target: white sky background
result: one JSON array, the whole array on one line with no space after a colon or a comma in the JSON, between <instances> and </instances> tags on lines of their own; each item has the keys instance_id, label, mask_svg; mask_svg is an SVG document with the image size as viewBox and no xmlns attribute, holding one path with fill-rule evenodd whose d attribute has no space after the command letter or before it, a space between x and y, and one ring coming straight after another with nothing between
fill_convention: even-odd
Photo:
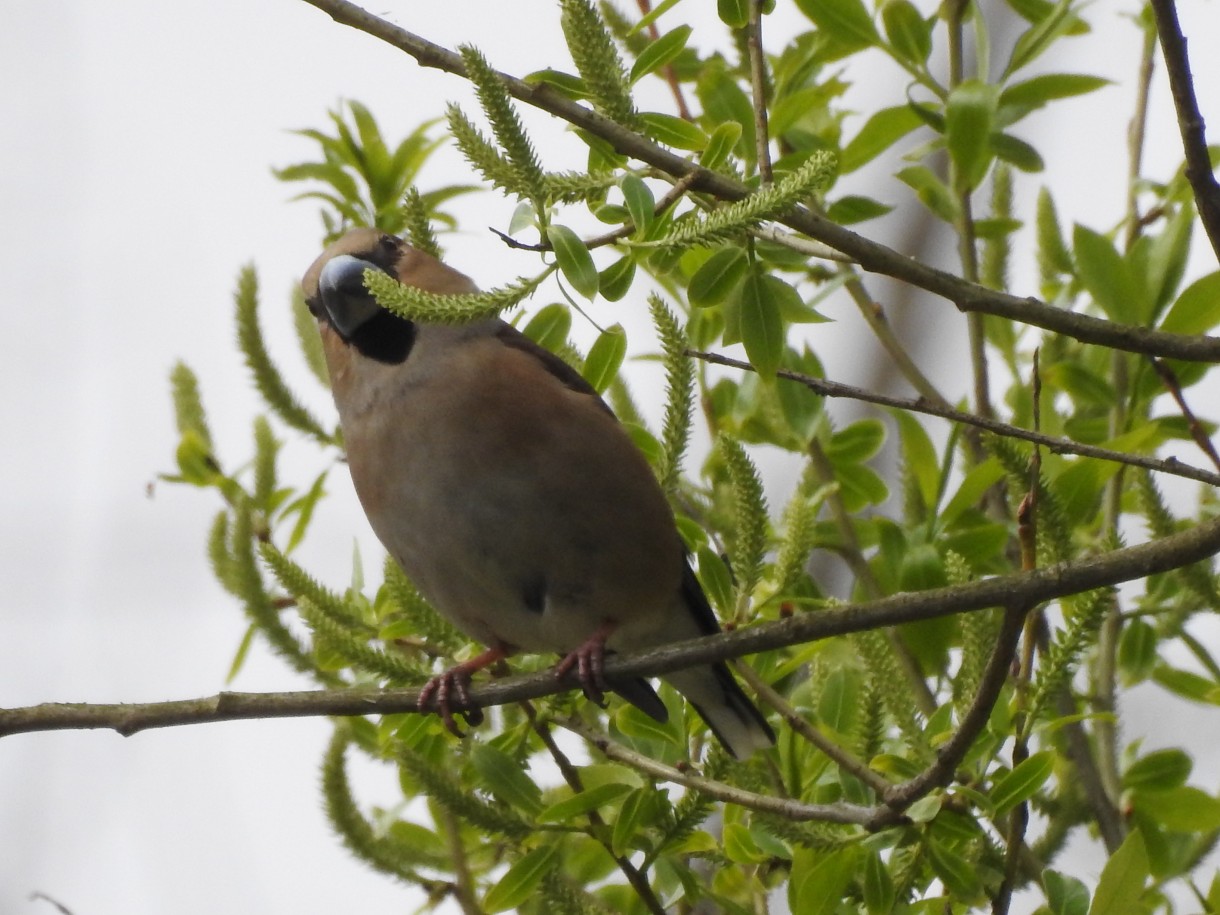
<instances>
[{"instance_id":1,"label":"white sky background","mask_svg":"<svg viewBox=\"0 0 1220 915\"><path fill-rule=\"evenodd\" d=\"M145 495L157 472L171 470L175 439L166 378L178 357L198 371L223 460L232 467L250 455L249 422L257 407L233 341L231 294L239 265L255 261L262 279L264 324L280 362L330 422L330 403L298 364L285 309L289 289L319 250L320 226L312 203L288 203L295 190L272 179L269 168L312 157L315 147L285 131L326 125L325 112L346 97L369 104L390 139L468 95L462 80L418 67L402 53L342 26L302 2L5 2L0 12L0 376L3 381L0 522L0 706L57 700L140 701L208 695L218 690L245 626L238 608L213 582L202 550L215 505L213 494L164 485ZM124 739L106 731L21 735L0 741L0 915L52 912L29 894L45 892L82 915L238 912L404 911L414 908L401 887L352 860L338 845L321 814L316 772L330 726L323 720L288 720L167 729ZM1062 219L1105 229L1121 216L1124 140L1137 38L1132 27L1105 18L1108 3L1091 8L1108 32L1068 45L1074 56L1054 68L1109 76L1120 85L1021 125L1049 163ZM520 74L544 66L569 67L550 2L385 3L371 8L448 47L471 40L501 69ZM531 255L508 253L482 226L506 227L511 207L482 195L456 207L468 231L443 239L452 263L489 287L536 269ZM344 585L357 539L374 576L380 556L340 470L302 558L333 584ZM1220 65L1204 56L1205 36L1220 34L1220 6L1187 2L1182 10L1213 141L1220 139ZM1181 158L1163 79L1158 72L1146 174L1164 179ZM845 342L822 351L832 378L852 382L865 377L849 345L855 330L851 309L839 302L825 309L842 322L815 329ZM527 112L548 168L575 167L583 159L579 143ZM297 688L304 684L257 650L234 687L246 690ZM857 109L900 102L904 86L886 72L853 95ZM424 187L468 180L458 155L439 153L423 177ZM964 365L946 354L925 362L950 392L960 391ZM370 771L361 786L369 801L393 801L392 776ZM906 207L917 206L900 184L888 179L864 190ZM1155 719L1159 695L1149 691L1133 700L1132 713ZM952 306L939 302L922 318L961 328ZM1175 744L1189 728L1156 727L1149 744ZM613 324L635 302L599 306L597 320ZM1214 757L1198 770L1196 782L1212 789L1220 775ZM1030 217L1037 179L1019 185L1018 206ZM680 9L712 16L710 0L689 0ZM768 19L771 51L784 21ZM1079 875L1094 879L1097 862L1088 861Z\"/></svg>"}]
</instances>

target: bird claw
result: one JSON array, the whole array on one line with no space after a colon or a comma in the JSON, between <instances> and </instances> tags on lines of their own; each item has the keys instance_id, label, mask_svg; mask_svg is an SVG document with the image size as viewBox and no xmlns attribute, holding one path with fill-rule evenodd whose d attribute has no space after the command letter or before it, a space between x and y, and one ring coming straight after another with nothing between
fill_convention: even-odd
<instances>
[{"instance_id":1,"label":"bird claw","mask_svg":"<svg viewBox=\"0 0 1220 915\"><path fill-rule=\"evenodd\" d=\"M484 714L481 708L473 706L469 693L469 688L473 673L507 658L511 650L503 644L496 644L479 655L429 679L420 690L417 707L424 712L431 706L439 714L446 729L459 738L466 736L454 719L453 712L458 711L470 727L479 726L484 720Z\"/></svg>"},{"instance_id":2,"label":"bird claw","mask_svg":"<svg viewBox=\"0 0 1220 915\"><path fill-rule=\"evenodd\" d=\"M468 725L475 726L481 724L484 718L482 710L478 708L470 708L469 685L471 681L471 672L460 665L435 676L426 682L420 691L418 703L421 710L425 710L431 705L439 714L446 729L456 737L463 738L466 734L457 723L453 715L455 709L460 712Z\"/></svg>"},{"instance_id":3,"label":"bird claw","mask_svg":"<svg viewBox=\"0 0 1220 915\"><path fill-rule=\"evenodd\" d=\"M562 659L555 669L555 674L558 679L562 679L575 669L577 679L586 698L603 708L606 706L605 694L610 688L605 678L604 663L606 652L606 640L615 628L615 624L607 621L584 643Z\"/></svg>"}]
</instances>

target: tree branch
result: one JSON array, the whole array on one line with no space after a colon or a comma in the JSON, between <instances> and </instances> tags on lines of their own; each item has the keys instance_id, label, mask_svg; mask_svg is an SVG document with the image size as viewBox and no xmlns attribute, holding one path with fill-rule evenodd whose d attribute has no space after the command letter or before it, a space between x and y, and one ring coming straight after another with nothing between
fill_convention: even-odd
<instances>
[{"instance_id":1,"label":"tree branch","mask_svg":"<svg viewBox=\"0 0 1220 915\"><path fill-rule=\"evenodd\" d=\"M1149 0L1156 20L1159 37L1176 111L1186 162L1185 174L1192 188L1199 214L1216 256L1220 260L1220 187L1215 178L1207 145L1205 125L1195 94L1187 53L1187 42L1181 30L1174 0Z\"/></svg>"},{"instance_id":2,"label":"tree branch","mask_svg":"<svg viewBox=\"0 0 1220 915\"><path fill-rule=\"evenodd\" d=\"M668 645L635 654L607 658L605 672L609 679L661 675L675 670L870 629L1002 606L1027 606L1086 591L1138 579L1198 562L1220 552L1220 517L1171 536L1087 559L950 587L895 595L865 604L848 605ZM50 703L22 708L0 709L0 737L23 732L69 729L111 729L126 736L152 728L243 719L318 716L356 716L420 711L417 689L359 688L272 693L222 693L206 698L139 704ZM471 708L482 708L550 695L579 687L574 675L558 680L550 670L473 687L470 691Z\"/></svg>"},{"instance_id":3,"label":"tree branch","mask_svg":"<svg viewBox=\"0 0 1220 915\"><path fill-rule=\"evenodd\" d=\"M1220 474L1187 464L1173 457L1160 459L1111 450L1037 432L939 405L924 397L913 400L895 397L785 369L776 371L778 377L797 382L825 397L843 397L938 417L982 429L997 435L1026 441L1043 446L1058 454L1074 454L1152 470L1195 480L1213 486L1220 486ZM688 355L710 363L751 371L755 370L751 363L714 353L687 349Z\"/></svg>"},{"instance_id":4,"label":"tree branch","mask_svg":"<svg viewBox=\"0 0 1220 915\"><path fill-rule=\"evenodd\" d=\"M891 276L950 300L962 311L991 314L1054 331L1084 342L1122 350L1193 361L1220 362L1220 338L1198 335L1183 335L1121 324L1055 307L1033 297L1023 298L987 288L919 262L857 234L805 208L796 207L776 220L850 256L865 270ZM617 151L651 165L675 177L695 176L691 188L727 201L740 200L753 192L741 182L701 167L557 92L546 84L532 84L500 72L508 92L517 99L552 114L611 143ZM336 22L358 29L407 53L421 65L466 77L466 71L461 56L374 15L347 0L303 0L330 15Z\"/></svg>"}]
</instances>

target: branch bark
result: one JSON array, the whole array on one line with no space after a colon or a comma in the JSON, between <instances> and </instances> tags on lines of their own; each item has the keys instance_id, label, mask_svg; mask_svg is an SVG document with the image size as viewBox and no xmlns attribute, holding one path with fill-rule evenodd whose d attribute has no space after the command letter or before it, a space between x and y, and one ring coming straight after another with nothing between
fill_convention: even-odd
<instances>
[{"instance_id":1,"label":"branch bark","mask_svg":"<svg viewBox=\"0 0 1220 915\"><path fill-rule=\"evenodd\" d=\"M913 260L892 249L857 234L805 208L796 207L776 220L852 257L866 271L891 276L952 301L960 311L992 314L1066 335L1081 341L1121 350L1200 362L1220 362L1220 338L1198 335L1183 335L1116 323L1054 307L1033 297L1022 298L987 288ZM753 193L747 186L733 178L702 168L542 84L532 84L500 72L508 92L517 99L545 111L610 142L617 151L679 178L694 175L691 188L731 202ZM383 19L346 0L304 0L338 22L364 32L407 53L421 66L438 69L465 77L466 70L461 56Z\"/></svg>"},{"instance_id":2,"label":"branch bark","mask_svg":"<svg viewBox=\"0 0 1220 915\"><path fill-rule=\"evenodd\" d=\"M606 659L607 678L662 675L675 670L865 630L1002 606L1029 606L1076 593L1114 585L1192 564L1220 552L1220 517L1171 536L1087 559L945 588L896 595L865 604L848 605L668 645L640 653ZM357 716L420 711L417 689L350 688L273 693L226 692L204 698L140 704L52 703L0 711L0 737L27 732L69 729L110 729L126 736L151 728L257 718L324 716ZM578 687L573 676L558 680L550 670L471 688L471 708L481 708L545 696Z\"/></svg>"}]
</instances>

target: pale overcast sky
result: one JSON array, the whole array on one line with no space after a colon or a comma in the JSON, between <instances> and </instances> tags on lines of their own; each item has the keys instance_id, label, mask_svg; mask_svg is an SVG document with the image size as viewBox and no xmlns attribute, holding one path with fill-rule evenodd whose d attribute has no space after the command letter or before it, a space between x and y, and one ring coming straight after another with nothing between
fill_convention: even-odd
<instances>
[{"instance_id":1,"label":"pale overcast sky","mask_svg":"<svg viewBox=\"0 0 1220 915\"><path fill-rule=\"evenodd\" d=\"M298 365L284 308L290 288L317 252L321 227L312 204L288 202L295 190L273 180L269 169L311 156L314 148L287 130L325 124L325 112L343 98L361 99L393 138L468 95L459 79L418 68L409 58L295 0L123 1L7 0L0 9L0 360L3 487L0 504L0 705L57 700L140 701L208 695L219 689L245 626L238 608L211 580L202 545L215 505L211 494L150 482L172 466L175 439L165 376L179 357L198 370L222 455L232 465L249 455L249 421L257 408L233 342L231 296L237 269L251 260L259 267L271 345L322 415L332 416L328 398ZM125 739L104 731L23 735L0 740L0 915L52 913L43 892L82 915L198 915L220 912L403 912L413 908L402 887L356 863L338 845L321 814L317 767L330 730L325 720L289 720L168 729ZM1130 109L1134 30L1111 20L1105 37L1072 43L1075 56L1055 69L1109 75L1118 85L1028 122L1060 188L1060 217L1105 229L1120 216L1125 124ZM568 64L549 1L424 3L385 0L372 9L441 44L477 43L497 67L515 73ZM378 552L345 481L333 474L332 493L302 558L334 584L343 586L356 540L375 570ZM481 227L506 228L511 206L485 196L459 206L469 231L445 242L453 263L486 286L533 270ZM1163 83L1158 74L1147 173L1164 178L1181 157ZM541 116L527 115L549 168L575 167L581 147ZM245 690L296 688L304 684L258 650L234 687ZM1220 30L1220 7L1187 1L1183 18L1199 52ZM1218 142L1220 71L1213 56L1194 62ZM393 802L393 774L370 767L359 780L368 802ZM467 180L459 158L449 150L434 161L424 185ZM903 85L868 78L855 97L863 110L879 95L899 103ZM860 379L850 348L838 347L827 358L833 378ZM907 208L916 205L891 181L873 192ZM952 391L961 372L951 359L932 367ZM710 0L687 0L684 16L713 15ZM926 319L956 322L952 308L942 303ZM1023 185L1019 206L1029 207L1036 184ZM610 305L597 318L628 321ZM1172 733L1149 736L1158 745L1182 739ZM783 20L768 20L771 38L783 33ZM819 333L851 334L823 324Z\"/></svg>"}]
</instances>

